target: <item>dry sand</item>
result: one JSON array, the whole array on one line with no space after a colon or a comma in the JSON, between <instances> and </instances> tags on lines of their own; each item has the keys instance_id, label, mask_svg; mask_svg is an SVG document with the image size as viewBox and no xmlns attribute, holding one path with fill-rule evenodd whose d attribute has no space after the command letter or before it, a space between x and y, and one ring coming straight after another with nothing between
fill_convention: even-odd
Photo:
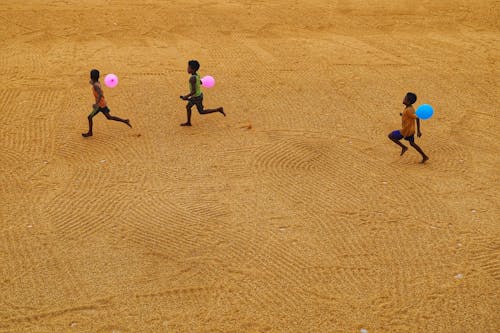
<instances>
[{"instance_id":1,"label":"dry sand","mask_svg":"<svg viewBox=\"0 0 500 333\"><path fill-rule=\"evenodd\" d=\"M0 308L0 332L361 332L496 332L500 329L499 310L500 251L499 208L499 4L497 0L431 1L362 0L260 1L2 0L0 6L1 139ZM431 103L437 111L433 119L423 122L423 136L417 141L432 159L422 166L414 149L402 157L385 135L400 126L401 99L408 90L418 93L419 103ZM192 129L178 126L185 120L184 104L177 96L187 92L186 62L193 57L202 62L201 75L214 75L217 87L205 91L205 105L225 107L229 116L194 114ZM93 139L82 139L92 102L88 73L91 68L119 75L120 83L116 89L104 88L112 114L132 119L133 130L97 115Z\"/></svg>"}]
</instances>

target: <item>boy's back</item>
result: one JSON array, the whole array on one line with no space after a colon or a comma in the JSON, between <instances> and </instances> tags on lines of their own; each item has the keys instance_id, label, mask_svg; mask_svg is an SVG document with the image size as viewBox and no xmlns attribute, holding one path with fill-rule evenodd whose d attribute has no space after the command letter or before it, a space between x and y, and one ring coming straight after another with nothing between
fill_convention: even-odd
<instances>
[{"instance_id":1,"label":"boy's back","mask_svg":"<svg viewBox=\"0 0 500 333\"><path fill-rule=\"evenodd\" d=\"M403 112L402 117L402 125L401 134L406 137L407 137L411 136L415 134L415 126L417 115L416 117L415 110L412 105L408 106L407 106Z\"/></svg>"}]
</instances>

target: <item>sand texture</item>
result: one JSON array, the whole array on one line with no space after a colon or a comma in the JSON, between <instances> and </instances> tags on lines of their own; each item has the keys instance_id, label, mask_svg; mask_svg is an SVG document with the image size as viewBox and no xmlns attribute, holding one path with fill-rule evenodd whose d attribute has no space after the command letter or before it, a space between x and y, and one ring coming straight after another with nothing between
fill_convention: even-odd
<instances>
[{"instance_id":1,"label":"sand texture","mask_svg":"<svg viewBox=\"0 0 500 333\"><path fill-rule=\"evenodd\" d=\"M499 117L500 3L493 0L400 0L272 0L267 1L0 0L0 112L0 333L63 332L131 333L136 332L343 332L393 333L412 332L479 333L500 331L500 248L500 124ZM423 137L415 139L431 159L422 166L417 152L411 148L403 157L386 135L401 126L402 99L408 90L418 94L416 106L427 102L437 110L433 118L422 122ZM188 93L187 60L199 59L201 75L215 76L216 87L204 90L206 107L224 106L227 114L193 115L193 128L179 127L185 120L185 103L178 96ZM120 78L117 88L103 90L113 115L131 119L132 128L96 115L93 138L82 138L93 101L88 79L92 67Z\"/></svg>"}]
</instances>

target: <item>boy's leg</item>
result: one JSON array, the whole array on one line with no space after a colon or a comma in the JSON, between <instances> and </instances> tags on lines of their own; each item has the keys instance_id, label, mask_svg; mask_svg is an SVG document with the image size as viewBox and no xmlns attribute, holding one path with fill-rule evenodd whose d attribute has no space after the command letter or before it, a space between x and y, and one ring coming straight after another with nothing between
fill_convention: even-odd
<instances>
[{"instance_id":1,"label":"boy's leg","mask_svg":"<svg viewBox=\"0 0 500 333\"><path fill-rule=\"evenodd\" d=\"M218 107L220 108L212 109L202 109L198 108L198 110L200 114L208 114L216 112L218 112L226 116L225 111L224 113L223 107Z\"/></svg>"},{"instance_id":2,"label":"boy's leg","mask_svg":"<svg viewBox=\"0 0 500 333\"><path fill-rule=\"evenodd\" d=\"M422 159L421 163L425 163L429 158L423 151L414 141L410 141L410 145L415 149L421 154L423 159Z\"/></svg>"},{"instance_id":3,"label":"boy's leg","mask_svg":"<svg viewBox=\"0 0 500 333\"><path fill-rule=\"evenodd\" d=\"M199 99L201 100L195 100L194 103L196 105L197 109L200 114L208 114L216 112L218 112L226 116L225 111L224 113L223 107L219 107L215 109L204 109L203 103L203 99Z\"/></svg>"},{"instance_id":4,"label":"boy's leg","mask_svg":"<svg viewBox=\"0 0 500 333\"><path fill-rule=\"evenodd\" d=\"M399 131L392 131L388 136L389 139L401 147L402 149L400 156L402 156L408 149L408 147L403 144L399 141L403 137L400 137Z\"/></svg>"},{"instance_id":5,"label":"boy's leg","mask_svg":"<svg viewBox=\"0 0 500 333\"><path fill-rule=\"evenodd\" d=\"M125 123L128 126L132 128L131 124L130 123L129 119L124 119L110 115L110 112L108 108L108 111L104 112L103 112L105 116L108 120L111 120Z\"/></svg>"},{"instance_id":6,"label":"boy's leg","mask_svg":"<svg viewBox=\"0 0 500 333\"><path fill-rule=\"evenodd\" d=\"M99 113L99 109L95 109L89 114L88 119L89 129L87 133L82 133L82 136L85 137L89 137L93 135L93 131L92 133L93 127L93 117L97 114Z\"/></svg>"},{"instance_id":7,"label":"boy's leg","mask_svg":"<svg viewBox=\"0 0 500 333\"><path fill-rule=\"evenodd\" d=\"M187 118L187 122L181 124L181 126L191 126L191 116L192 112L191 109L194 104L193 104L190 100L186 106Z\"/></svg>"}]
</instances>

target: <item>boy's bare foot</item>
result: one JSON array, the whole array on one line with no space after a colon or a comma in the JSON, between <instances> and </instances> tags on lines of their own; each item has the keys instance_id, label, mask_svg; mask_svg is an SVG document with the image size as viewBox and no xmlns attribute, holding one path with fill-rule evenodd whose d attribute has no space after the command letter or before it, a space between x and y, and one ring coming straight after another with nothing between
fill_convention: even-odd
<instances>
[{"instance_id":1,"label":"boy's bare foot","mask_svg":"<svg viewBox=\"0 0 500 333\"><path fill-rule=\"evenodd\" d=\"M226 116L226 112L225 114L223 107L220 107L219 110L219 112L223 114L225 116Z\"/></svg>"},{"instance_id":2,"label":"boy's bare foot","mask_svg":"<svg viewBox=\"0 0 500 333\"><path fill-rule=\"evenodd\" d=\"M85 137L90 137L94 134L90 132L86 133L82 133L82 136Z\"/></svg>"},{"instance_id":3,"label":"boy's bare foot","mask_svg":"<svg viewBox=\"0 0 500 333\"><path fill-rule=\"evenodd\" d=\"M428 156L424 156L421 162L419 163L424 164L428 159L429 161L429 157Z\"/></svg>"},{"instance_id":4,"label":"boy's bare foot","mask_svg":"<svg viewBox=\"0 0 500 333\"><path fill-rule=\"evenodd\" d=\"M131 129L132 127L130 123L130 120L129 119L125 119L124 121L126 125L128 125Z\"/></svg>"},{"instance_id":5,"label":"boy's bare foot","mask_svg":"<svg viewBox=\"0 0 500 333\"><path fill-rule=\"evenodd\" d=\"M403 147L400 155L401 157L408 149L408 147Z\"/></svg>"},{"instance_id":6,"label":"boy's bare foot","mask_svg":"<svg viewBox=\"0 0 500 333\"><path fill-rule=\"evenodd\" d=\"M191 123L187 122L185 123L183 123L179 126L192 126Z\"/></svg>"}]
</instances>

